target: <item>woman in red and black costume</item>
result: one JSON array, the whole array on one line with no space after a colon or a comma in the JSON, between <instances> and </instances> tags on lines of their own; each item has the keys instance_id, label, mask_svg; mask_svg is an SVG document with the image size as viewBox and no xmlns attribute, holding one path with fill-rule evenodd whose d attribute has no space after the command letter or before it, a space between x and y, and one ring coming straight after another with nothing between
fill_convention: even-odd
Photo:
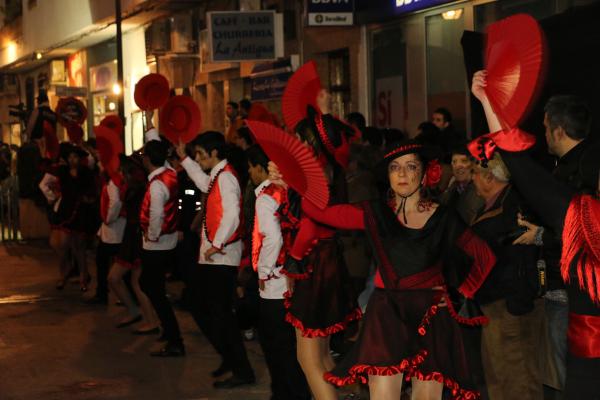
<instances>
[{"instance_id":1,"label":"woman in red and black costume","mask_svg":"<svg viewBox=\"0 0 600 400\"><path fill-rule=\"evenodd\" d=\"M517 129L503 130L500 120L492 108L483 88L487 85L485 72L480 71L473 77L472 92L482 103L491 133L480 137L469 145L472 155L484 162L492 157L494 151L500 151L502 158L511 174L511 180L544 224L556 232L562 232L561 274L568 294L569 320L567 336L568 350L564 399L600 399L600 192L600 175L596 193L578 193L571 187L559 181L524 152L535 144L535 137Z\"/></svg>"},{"instance_id":2,"label":"woman in red and black costume","mask_svg":"<svg viewBox=\"0 0 600 400\"><path fill-rule=\"evenodd\" d=\"M316 222L305 215L300 215L297 233L282 271L289 279L290 289L285 295L286 320L296 328L298 360L305 374L314 397L318 400L328 400L337 399L336 389L322 379L323 374L335 366L329 350L329 336L345 329L350 322L360 318L361 314L343 258L343 253L335 237L336 230ZM300 139L312 148L323 167L329 180L332 204L346 201L346 192L344 171L348 163L349 146L347 140L347 133L354 134L353 130L333 117L329 112L330 96L326 91L321 91L317 99L318 111L309 107L307 118L298 123L295 130Z\"/></svg>"},{"instance_id":3,"label":"woman in red and black costume","mask_svg":"<svg viewBox=\"0 0 600 400\"><path fill-rule=\"evenodd\" d=\"M109 274L108 280L111 288L127 309L128 315L120 321L117 327L125 327L137 322L142 322L133 333L140 335L159 333L159 324L156 314L148 297L142 290L139 282L141 274L142 232L140 225L140 212L146 189L146 174L143 168L142 161L137 159L135 155L128 157L121 153L120 160L121 180L120 184L122 196L123 209L126 222L122 242ZM131 271L131 286L139 304L139 309L131 297L130 291L123 280L128 271Z\"/></svg>"},{"instance_id":4,"label":"woman in red and black costume","mask_svg":"<svg viewBox=\"0 0 600 400\"><path fill-rule=\"evenodd\" d=\"M391 145L386 153L383 163L388 175L393 198L387 203L377 200L358 207L347 205L331 206L322 211L305 199L302 204L303 211L315 221L342 229L366 231L377 262L376 288L368 304L366 316L357 341L352 349L337 366L324 376L327 381L336 385L347 385L356 382L369 382L371 399L400 399L403 379L413 379L413 399L440 399L445 387L454 399L475 399L480 397L472 382L458 322L472 325L484 323L485 317L468 318L457 312L449 298L449 287L453 287L452 293L458 297L472 298L491 270L496 260L489 247L463 224L459 216L428 198L426 190L439 182L441 173L439 165L426 147L412 140Z\"/></svg>"},{"instance_id":5,"label":"woman in red and black costume","mask_svg":"<svg viewBox=\"0 0 600 400\"><path fill-rule=\"evenodd\" d=\"M89 229L88 224L91 214L96 212L93 206L97 196L96 181L90 168L83 165L82 161L89 156L87 152L72 144L65 142L60 145L60 159L59 164L54 166L50 172L46 173L39 186L50 204L49 219L52 229L50 239L51 246L58 252L60 260L60 278L56 285L57 289L63 289L70 269L69 254L77 265L80 273L80 285L81 291L87 291L87 287L90 281L90 274L88 273L85 253L87 233Z\"/></svg>"}]
</instances>

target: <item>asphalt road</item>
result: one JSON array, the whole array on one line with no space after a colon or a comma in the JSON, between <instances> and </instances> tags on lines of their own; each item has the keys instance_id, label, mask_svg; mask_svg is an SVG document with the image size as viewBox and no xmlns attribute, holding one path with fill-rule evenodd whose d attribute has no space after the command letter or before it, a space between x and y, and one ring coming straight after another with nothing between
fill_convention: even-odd
<instances>
[{"instance_id":1,"label":"asphalt road","mask_svg":"<svg viewBox=\"0 0 600 400\"><path fill-rule=\"evenodd\" d=\"M259 383L250 387L226 391L214 390L209 372L218 366L219 360L186 311L177 311L186 344L187 357L178 359L157 359L149 356L148 351L155 345L155 337L139 337L132 335L128 329L115 329L115 323L125 310L112 302L108 307L87 305L82 303L77 283L69 284L61 293L54 288L57 277L57 260L52 251L43 243L19 244L0 244L0 400L111 399L158 399L209 400L218 399L269 400L269 379L260 348L256 341L246 343L249 355Z\"/></svg>"}]
</instances>

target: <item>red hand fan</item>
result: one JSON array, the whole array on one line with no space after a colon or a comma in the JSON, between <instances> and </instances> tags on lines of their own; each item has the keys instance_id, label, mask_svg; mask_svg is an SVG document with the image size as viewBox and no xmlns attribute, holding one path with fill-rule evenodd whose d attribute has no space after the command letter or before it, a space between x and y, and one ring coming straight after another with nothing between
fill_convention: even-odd
<instances>
[{"instance_id":1,"label":"red hand fan","mask_svg":"<svg viewBox=\"0 0 600 400\"><path fill-rule=\"evenodd\" d=\"M106 171L111 175L117 172L119 167L119 154L124 153L124 148L123 143L117 133L111 129L105 126L100 125L94 127L94 131L96 138L96 144L99 158Z\"/></svg>"},{"instance_id":2,"label":"red hand fan","mask_svg":"<svg viewBox=\"0 0 600 400\"><path fill-rule=\"evenodd\" d=\"M170 93L169 82L163 75L155 73L151 73L141 78L135 86L134 93L134 100L136 104L140 109L145 111L161 107L169 98Z\"/></svg>"},{"instance_id":3,"label":"red hand fan","mask_svg":"<svg viewBox=\"0 0 600 400\"><path fill-rule=\"evenodd\" d=\"M262 104L256 102L252 104L247 117L248 120L258 121L273 124L271 125L277 126L276 121L276 117Z\"/></svg>"},{"instance_id":4,"label":"red hand fan","mask_svg":"<svg viewBox=\"0 0 600 400\"><path fill-rule=\"evenodd\" d=\"M308 147L304 145L294 136L270 124L262 122L247 120L247 125L262 148L268 156L278 167L287 183L300 194L322 209L328 206L329 199L328 183L321 166Z\"/></svg>"},{"instance_id":5,"label":"red hand fan","mask_svg":"<svg viewBox=\"0 0 600 400\"><path fill-rule=\"evenodd\" d=\"M310 105L318 110L316 99L318 94L321 89L321 82L316 67L315 61L309 61L296 71L289 80L282 96L282 111L284 121L288 129L293 131L298 123L307 116L307 106Z\"/></svg>"},{"instance_id":6,"label":"red hand fan","mask_svg":"<svg viewBox=\"0 0 600 400\"><path fill-rule=\"evenodd\" d=\"M171 98L163 107L160 113L160 130L168 139L173 144L177 144L180 140L186 143L190 142L200 133L201 125L201 115L199 107L193 99L189 96L179 95Z\"/></svg>"},{"instance_id":7,"label":"red hand fan","mask_svg":"<svg viewBox=\"0 0 600 400\"><path fill-rule=\"evenodd\" d=\"M493 108L506 128L516 127L525 115L536 93L542 70L544 50L544 43L543 34L540 27L534 18L526 14L518 14L497 22L489 26L487 35L486 57L487 83L485 90Z\"/></svg>"},{"instance_id":8,"label":"red hand fan","mask_svg":"<svg viewBox=\"0 0 600 400\"><path fill-rule=\"evenodd\" d=\"M100 125L105 126L111 129L117 133L120 136L123 132L123 122L119 116L115 115L108 115L100 121Z\"/></svg>"}]
</instances>

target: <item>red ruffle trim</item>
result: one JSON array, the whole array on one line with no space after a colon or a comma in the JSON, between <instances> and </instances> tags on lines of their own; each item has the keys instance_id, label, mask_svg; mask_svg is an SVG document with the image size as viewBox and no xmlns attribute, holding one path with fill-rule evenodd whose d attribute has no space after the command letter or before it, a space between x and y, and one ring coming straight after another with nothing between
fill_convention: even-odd
<instances>
[{"instance_id":1,"label":"red ruffle trim","mask_svg":"<svg viewBox=\"0 0 600 400\"><path fill-rule=\"evenodd\" d=\"M472 326L477 326L486 325L490 320L485 316L480 316L472 318L467 318L459 316L456 311L450 298L446 293L446 298L447 308L449 312L451 317L458 322L465 325Z\"/></svg>"},{"instance_id":2,"label":"red ruffle trim","mask_svg":"<svg viewBox=\"0 0 600 400\"><path fill-rule=\"evenodd\" d=\"M439 372L434 372L426 374L421 373L417 368L409 374L411 375L406 377L408 381L408 379L415 378L422 381L436 381L443 384L451 392L453 400L475 400L480 399L480 393L476 391L467 390L460 388L459 384L454 380L444 376L444 375Z\"/></svg>"},{"instance_id":3,"label":"red ruffle trim","mask_svg":"<svg viewBox=\"0 0 600 400\"><path fill-rule=\"evenodd\" d=\"M408 381L413 378L423 381L436 381L443 384L450 391L454 400L475 400L480 399L480 392L462 389L456 381L438 372L424 374L419 370L419 366L424 362L428 354L427 350L421 350L413 357L402 360L399 364L392 366L377 366L361 364L354 365L349 371L348 376L342 378L334 375L330 372L324 373L324 379L331 384L338 386L345 386L359 382L366 384L368 380L368 375L385 376L392 376L400 374L404 374L404 379Z\"/></svg>"},{"instance_id":4,"label":"red ruffle trim","mask_svg":"<svg viewBox=\"0 0 600 400\"><path fill-rule=\"evenodd\" d=\"M141 264L141 259L137 259L133 262L129 262L117 257L115 257L115 263L117 263L122 266L126 268L133 269L138 268Z\"/></svg>"},{"instance_id":5,"label":"red ruffle trim","mask_svg":"<svg viewBox=\"0 0 600 400\"><path fill-rule=\"evenodd\" d=\"M385 376L393 376L399 374L409 374L421 364L423 363L428 353L426 350L421 350L414 357L403 359L399 364L392 366L377 366L362 364L354 365L349 371L348 376L342 378L334 375L330 372L324 373L324 379L328 382L337 386L346 386L360 381L361 383L366 384L368 375Z\"/></svg>"},{"instance_id":6,"label":"red ruffle trim","mask_svg":"<svg viewBox=\"0 0 600 400\"><path fill-rule=\"evenodd\" d=\"M363 314L360 308L357 308L346 316L343 321L325 328L305 328L303 322L288 311L286 311L285 321L301 331L303 337L311 338L320 337L327 337L332 335L345 329L351 321L361 319ZM291 293L287 290L284 294L284 307L288 310L291 306Z\"/></svg>"}]
</instances>

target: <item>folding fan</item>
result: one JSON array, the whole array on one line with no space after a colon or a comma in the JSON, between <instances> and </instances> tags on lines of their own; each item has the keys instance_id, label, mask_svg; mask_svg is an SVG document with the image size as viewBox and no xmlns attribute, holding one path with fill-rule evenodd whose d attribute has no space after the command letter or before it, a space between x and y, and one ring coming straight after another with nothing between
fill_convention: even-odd
<instances>
[{"instance_id":1,"label":"folding fan","mask_svg":"<svg viewBox=\"0 0 600 400\"><path fill-rule=\"evenodd\" d=\"M119 116L115 115L108 115L100 121L100 125L106 126L114 131L120 136L123 132L123 122Z\"/></svg>"},{"instance_id":2,"label":"folding fan","mask_svg":"<svg viewBox=\"0 0 600 400\"><path fill-rule=\"evenodd\" d=\"M171 143L176 144L181 140L185 143L189 143L200 133L201 125L201 113L199 107L191 97L183 95L175 96L168 100L161 110L160 115L160 130L167 138Z\"/></svg>"},{"instance_id":3,"label":"folding fan","mask_svg":"<svg viewBox=\"0 0 600 400\"><path fill-rule=\"evenodd\" d=\"M525 115L536 93L536 89L541 81L544 51L544 43L543 34L540 27L534 18L526 14L518 14L496 22L489 26L487 36L486 56L487 84L485 90L494 110L498 115L505 128L516 127Z\"/></svg>"},{"instance_id":4,"label":"folding fan","mask_svg":"<svg viewBox=\"0 0 600 400\"><path fill-rule=\"evenodd\" d=\"M115 173L119 167L119 154L124 153L124 148L123 143L117 133L111 129L105 126L100 125L94 127L94 131L96 138L96 145L100 161L109 174Z\"/></svg>"},{"instance_id":5,"label":"folding fan","mask_svg":"<svg viewBox=\"0 0 600 400\"><path fill-rule=\"evenodd\" d=\"M282 96L282 111L284 121L288 129L293 131L298 123L307 116L307 106L310 105L317 110L316 99L318 94L321 89L321 82L316 67L315 61L309 61L296 71L289 80Z\"/></svg>"},{"instance_id":6,"label":"folding fan","mask_svg":"<svg viewBox=\"0 0 600 400\"><path fill-rule=\"evenodd\" d=\"M168 80L162 75L157 73L150 73L139 80L135 86L134 93L134 101L139 108L144 111L159 108L169 99L170 91Z\"/></svg>"},{"instance_id":7,"label":"folding fan","mask_svg":"<svg viewBox=\"0 0 600 400\"><path fill-rule=\"evenodd\" d=\"M278 167L287 183L300 194L322 209L328 205L329 199L328 183L321 166L308 147L304 145L294 136L270 124L262 122L247 120L247 125L262 148L268 156Z\"/></svg>"}]
</instances>

